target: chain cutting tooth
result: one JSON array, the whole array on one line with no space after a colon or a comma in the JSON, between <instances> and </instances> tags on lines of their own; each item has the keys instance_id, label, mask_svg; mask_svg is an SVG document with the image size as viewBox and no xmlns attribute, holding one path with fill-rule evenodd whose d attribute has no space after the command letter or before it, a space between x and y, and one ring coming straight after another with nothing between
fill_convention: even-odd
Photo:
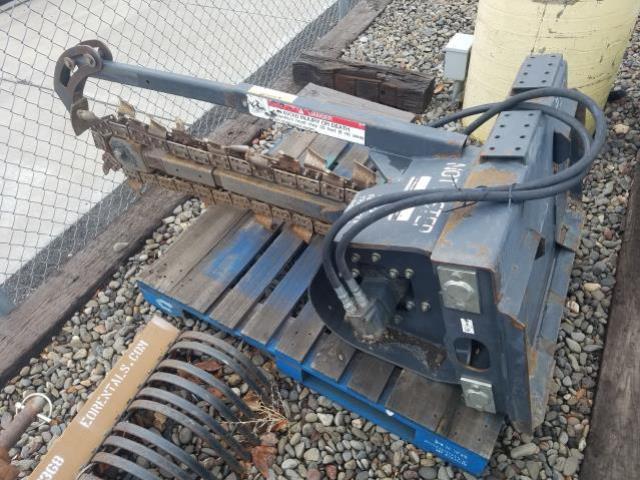
<instances>
[{"instance_id":1,"label":"chain cutting tooth","mask_svg":"<svg viewBox=\"0 0 640 480\"><path fill-rule=\"evenodd\" d=\"M177 175L205 166L212 166L214 178L216 169L229 171L341 203L349 203L361 188L367 188L375 183L376 173L360 163L354 164L352 179L344 178L326 169L322 157L312 150L307 150L303 166L299 160L281 152L275 157L253 151L248 145L222 145L214 141L198 139L187 133L182 122L177 121L176 127L170 131L150 116L148 125L135 119L135 111L122 104L118 118L111 115L102 118L92 126L92 134L97 147L105 151L103 168L105 172L122 168L133 185L154 184L170 190L193 194L206 202L231 205L253 211L264 225L284 222L307 234L326 234L330 225L321 220L224 190L206 182L192 180ZM111 140L130 142L139 154L140 163L135 171L127 167L111 154ZM166 172L167 153L173 156L173 161L177 166L181 161L183 167L171 172Z\"/></svg>"}]
</instances>

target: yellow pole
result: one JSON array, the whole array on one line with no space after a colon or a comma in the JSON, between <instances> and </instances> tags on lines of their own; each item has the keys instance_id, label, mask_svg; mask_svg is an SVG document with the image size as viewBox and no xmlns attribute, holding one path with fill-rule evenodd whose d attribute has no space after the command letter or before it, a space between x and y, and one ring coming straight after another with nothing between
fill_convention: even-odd
<instances>
[{"instance_id":1,"label":"yellow pole","mask_svg":"<svg viewBox=\"0 0 640 480\"><path fill-rule=\"evenodd\" d=\"M640 10L640 0L479 0L474 41L466 85L464 103L465 107L502 100L508 94L514 78L524 58L531 53L561 53L568 62L569 70L569 87L576 88L590 96L603 105L612 86ZM489 134L491 124L477 132L477 138L484 139Z\"/></svg>"}]
</instances>

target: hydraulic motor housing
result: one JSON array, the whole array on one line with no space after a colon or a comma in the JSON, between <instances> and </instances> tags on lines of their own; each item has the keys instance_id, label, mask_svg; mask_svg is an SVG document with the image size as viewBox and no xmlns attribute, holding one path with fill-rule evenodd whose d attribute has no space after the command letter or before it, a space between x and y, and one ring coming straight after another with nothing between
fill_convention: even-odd
<instances>
[{"instance_id":1,"label":"hydraulic motor housing","mask_svg":"<svg viewBox=\"0 0 640 480\"><path fill-rule=\"evenodd\" d=\"M569 192L552 197L519 203L430 204L399 211L366 227L351 244L346 257L351 269L376 311L371 315L351 320L336 297L326 294L332 291L323 270L317 274L310 291L311 300L328 327L354 346L435 381L460 384L467 406L484 411L505 414L522 430L530 430L543 421L555 345L582 219L579 207ZM358 193L350 207L377 196L397 191L468 188L515 184L547 176L567 167L578 153L568 127L538 111L514 110L500 113L488 141L482 147L467 145L461 155L389 160L385 174L389 181ZM543 86L566 86L567 67L559 54L527 57L515 81L512 94ZM556 99L545 103L573 116L578 114L575 102Z\"/></svg>"}]
</instances>

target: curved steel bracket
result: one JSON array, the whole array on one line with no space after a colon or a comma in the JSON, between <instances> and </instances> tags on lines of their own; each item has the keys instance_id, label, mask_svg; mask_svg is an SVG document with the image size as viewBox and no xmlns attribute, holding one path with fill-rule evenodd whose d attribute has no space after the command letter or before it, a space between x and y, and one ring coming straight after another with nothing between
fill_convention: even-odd
<instances>
[{"instance_id":1,"label":"curved steel bracket","mask_svg":"<svg viewBox=\"0 0 640 480\"><path fill-rule=\"evenodd\" d=\"M88 101L84 96L83 91L87 78L103 69L103 60L113 60L112 53L104 43L98 40L88 40L66 50L57 61L54 73L54 89L71 115L71 121L75 134L78 135L88 129L99 120L96 116L90 113L88 109Z\"/></svg>"}]
</instances>

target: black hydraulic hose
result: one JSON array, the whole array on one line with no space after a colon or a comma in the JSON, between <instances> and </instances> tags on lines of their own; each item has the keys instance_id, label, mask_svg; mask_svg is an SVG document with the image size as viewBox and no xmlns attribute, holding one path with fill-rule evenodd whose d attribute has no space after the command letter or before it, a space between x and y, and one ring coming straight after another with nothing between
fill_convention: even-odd
<instances>
[{"instance_id":1,"label":"black hydraulic hose","mask_svg":"<svg viewBox=\"0 0 640 480\"><path fill-rule=\"evenodd\" d=\"M529 200L535 200L555 195L557 190L551 186L544 189L515 191L498 191L485 189L447 190L424 192L419 196L414 196L383 205L374 210L364 213L359 221L345 230L337 244L335 254L336 261L339 272L346 282L353 278L352 273L349 269L345 259L346 250L353 239L363 230L384 217L408 208L439 202L445 203L458 201L473 202L506 202L519 203ZM582 176L577 176L558 185L565 191L578 186L586 172ZM547 189L547 193L539 191Z\"/></svg>"},{"instance_id":2,"label":"black hydraulic hose","mask_svg":"<svg viewBox=\"0 0 640 480\"><path fill-rule=\"evenodd\" d=\"M326 237L323 249L323 259L324 267L330 282L336 288L341 284L333 263L333 240L338 232L350 221L356 216L362 214L371 209L381 205L399 200L409 195L419 195L423 193L418 191L408 192L403 191L374 198L370 201L351 208L340 217L333 225ZM591 137L580 122L570 115L548 106L534 103L521 103L517 108L536 109L568 124L578 132L584 149L584 157L588 153ZM487 104L464 110L453 115L443 119L442 124L448 123L463 117L484 112L493 106L493 104ZM581 159L570 167L574 172L589 167L589 164L585 165ZM499 186L492 189L501 190L510 188ZM528 186L528 182L519 186L521 188ZM332 268L326 267L329 260ZM450 191L442 189L442 193ZM557 174L549 178L554 178Z\"/></svg>"},{"instance_id":3,"label":"black hydraulic hose","mask_svg":"<svg viewBox=\"0 0 640 480\"><path fill-rule=\"evenodd\" d=\"M332 276L338 270L334 260L340 255L336 250L335 256L329 249L335 248L327 238L335 238L333 231L337 232L356 216L364 213L373 208L411 196L420 195L425 192L417 191L407 192L403 191L374 198L370 201L350 209L346 212L335 222L334 226L325 239L323 257L323 262L328 259L331 263L332 269L324 267L331 282L341 286L341 281L338 275ZM583 157L570 167L562 171L563 175L557 174L550 176L545 180L554 180L558 182L571 177L590 167L591 161L588 155L591 141L591 137L584 127L576 118L549 106L535 103L525 102L518 105L518 108L540 111L567 124L578 133L578 137L583 147ZM470 108L455 114L461 117L481 113L491 108L494 104L488 104ZM532 184L532 188L544 187L547 182L533 181L518 185L520 189L526 189ZM509 190L510 186L491 187L491 190ZM324 255L324 252L330 252L328 257ZM443 189L442 192L448 192L450 189ZM347 279L353 278L350 272ZM570 175L563 174L570 170ZM345 272L341 271L341 275L344 277Z\"/></svg>"},{"instance_id":4,"label":"black hydraulic hose","mask_svg":"<svg viewBox=\"0 0 640 480\"><path fill-rule=\"evenodd\" d=\"M578 185L590 166L599 151L589 145L590 136L582 124L573 119L579 126L572 125L578 132L585 149L582 159L574 165L578 172L559 183L554 183L535 188L530 188L531 182L509 186L507 191L503 186L482 189L483 193L478 198L478 194L474 193L475 199L465 195L465 190L460 190L456 192L460 198L453 199L450 190L441 194L433 200L426 201L435 196L431 195L422 197L425 192L401 192L401 196L405 199L424 197L424 204L434 201L443 202L462 200L471 201L509 201L518 202L531 199L548 197L556 194ZM353 276L347 265L344 256L349 243L355 238L356 234L382 217L378 217L379 211L369 211L361 214L357 224L348 227L335 248L335 260L339 273L348 286L355 286ZM395 205L409 204L413 207L421 203L404 202L398 201ZM514 194L514 192L530 192L526 198ZM547 178L557 180L561 176L556 174ZM384 210L393 213L399 210L391 208ZM466 189L466 193L475 191L472 189ZM387 201L381 203L385 205L392 203ZM502 192L496 196L492 193ZM368 210L373 207L368 204ZM363 209L367 207L364 203Z\"/></svg>"},{"instance_id":5,"label":"black hydraulic hose","mask_svg":"<svg viewBox=\"0 0 640 480\"><path fill-rule=\"evenodd\" d=\"M329 280L334 287L343 287L335 269L332 254L334 240L338 232L350 221L358 215L363 215L353 227L360 231L378 219L396 211L410 207L402 206L408 204L417 205L442 201L511 201L518 202L530 199L547 197L576 186L586 174L591 164L603 146L606 139L606 120L598 105L585 95L579 92L551 87L520 93L500 103L473 107L444 118L431 124L433 126L440 126L463 117L485 112L481 117L466 129L465 133L472 132L494 115L517 105L518 108L537 109L567 124L578 133L584 148L584 155L578 162L558 174L517 185L453 191L449 190L433 190L429 192L400 192L379 197L352 208L335 223L325 239L323 254L323 264ZM583 125L574 118L560 111L545 105L520 103L524 100L549 96L558 96L573 99L585 105L595 118L597 127L594 142L590 146L590 137ZM340 270L345 280L353 280L344 260L344 253L349 242L357 233L352 235L345 232L339 243L340 254L336 250L336 258L340 263ZM364 215L367 211L382 205L389 205L383 211L369 212L376 215Z\"/></svg>"}]
</instances>

